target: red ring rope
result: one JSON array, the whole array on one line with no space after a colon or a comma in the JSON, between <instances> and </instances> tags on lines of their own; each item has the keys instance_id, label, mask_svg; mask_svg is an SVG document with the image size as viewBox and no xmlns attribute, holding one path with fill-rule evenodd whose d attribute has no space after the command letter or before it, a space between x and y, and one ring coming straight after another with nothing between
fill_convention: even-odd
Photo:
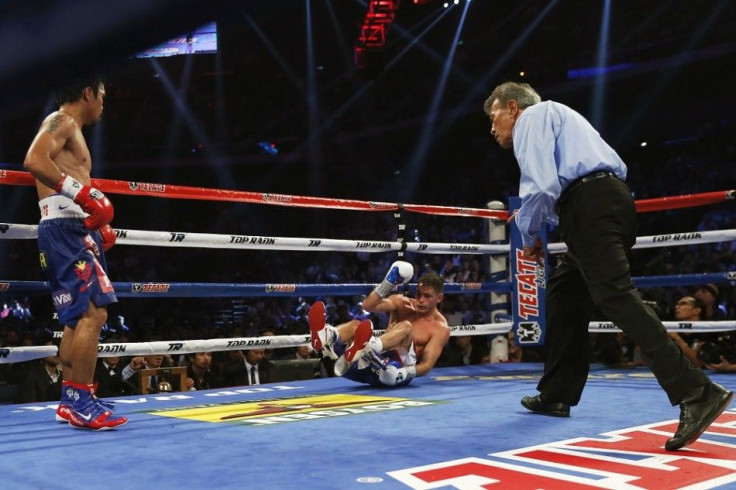
<instances>
[{"instance_id":1,"label":"red ring rope","mask_svg":"<svg viewBox=\"0 0 736 490\"><path fill-rule=\"evenodd\" d=\"M172 185L101 179L92 179L92 185L107 193L183 199L241 202L287 206L372 211L394 211L400 208L399 204L392 203L316 197L228 190ZM726 190L705 193L640 200L636 201L637 212L648 212L713 204L734 199L736 190ZM426 214L490 218L502 220L508 219L508 211L440 206L404 204L403 208L407 211ZM0 184L35 186L35 180L29 173L9 170L0 170Z\"/></svg>"}]
</instances>

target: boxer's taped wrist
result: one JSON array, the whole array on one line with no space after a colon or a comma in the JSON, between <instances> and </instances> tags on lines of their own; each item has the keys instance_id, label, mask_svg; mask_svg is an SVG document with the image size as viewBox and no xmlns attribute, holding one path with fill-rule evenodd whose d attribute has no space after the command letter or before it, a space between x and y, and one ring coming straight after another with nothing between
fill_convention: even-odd
<instances>
[{"instance_id":1,"label":"boxer's taped wrist","mask_svg":"<svg viewBox=\"0 0 736 490\"><path fill-rule=\"evenodd\" d=\"M374 290L374 291L378 296L382 298L386 298L390 294L394 287L394 284L393 284L387 280L383 280Z\"/></svg>"},{"instance_id":2,"label":"boxer's taped wrist","mask_svg":"<svg viewBox=\"0 0 736 490\"><path fill-rule=\"evenodd\" d=\"M72 177L68 176L64 176L57 187L58 192L62 195L70 199L74 200L82 189L82 184L78 181Z\"/></svg>"}]
</instances>

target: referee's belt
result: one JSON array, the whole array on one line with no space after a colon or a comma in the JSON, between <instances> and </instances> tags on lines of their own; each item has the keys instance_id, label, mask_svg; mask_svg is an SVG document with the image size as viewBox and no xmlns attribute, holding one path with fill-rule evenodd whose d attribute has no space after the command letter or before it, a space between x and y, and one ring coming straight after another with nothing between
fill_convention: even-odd
<instances>
[{"instance_id":1,"label":"referee's belt","mask_svg":"<svg viewBox=\"0 0 736 490\"><path fill-rule=\"evenodd\" d=\"M557 202L557 207L562 207L567 199L574 190L587 183L604 178L618 178L613 171L605 170L596 171L578 178L576 179L565 188L561 194Z\"/></svg>"}]
</instances>

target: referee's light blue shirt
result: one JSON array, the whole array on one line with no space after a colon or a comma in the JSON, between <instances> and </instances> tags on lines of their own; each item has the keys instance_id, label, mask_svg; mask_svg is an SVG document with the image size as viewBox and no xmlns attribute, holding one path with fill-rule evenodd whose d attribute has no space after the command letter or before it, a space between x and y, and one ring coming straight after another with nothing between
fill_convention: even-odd
<instances>
[{"instance_id":1,"label":"referee's light blue shirt","mask_svg":"<svg viewBox=\"0 0 736 490\"><path fill-rule=\"evenodd\" d=\"M576 111L562 104L551 101L545 101L526 108L513 127L513 150L521 171L519 194L523 202L515 218L525 246L533 246L543 222L558 224L558 217L555 211L555 204L566 187L576 179L596 171L609 170L625 181L627 173L627 167L619 156L601 137L588 121Z\"/></svg>"}]
</instances>

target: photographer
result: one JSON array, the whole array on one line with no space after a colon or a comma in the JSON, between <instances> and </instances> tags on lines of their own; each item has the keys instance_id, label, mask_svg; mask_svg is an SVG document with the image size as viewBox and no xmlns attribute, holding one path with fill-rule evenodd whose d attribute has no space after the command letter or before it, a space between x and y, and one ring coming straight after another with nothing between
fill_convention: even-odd
<instances>
[{"instance_id":1,"label":"photographer","mask_svg":"<svg viewBox=\"0 0 736 490\"><path fill-rule=\"evenodd\" d=\"M676 320L681 322L702 321L705 311L705 304L699 298L692 296L684 296L677 301L674 310L674 315ZM711 334L702 334L696 338L693 334L685 333L669 332L670 336L673 340L681 349L689 361L696 367L703 367L704 363L699 357L697 353L702 341Z\"/></svg>"},{"instance_id":2,"label":"photographer","mask_svg":"<svg viewBox=\"0 0 736 490\"><path fill-rule=\"evenodd\" d=\"M736 337L733 332L723 332L718 334L718 338L714 341L701 344L698 349L698 358L702 361L706 368L719 372L736 372Z\"/></svg>"},{"instance_id":3,"label":"photographer","mask_svg":"<svg viewBox=\"0 0 736 490\"><path fill-rule=\"evenodd\" d=\"M693 334L681 334L670 332L671 336L694 366L707 368L719 372L736 372L736 335L732 332L721 332ZM679 321L703 321L706 310L706 306L702 300L696 296L686 296L677 301L675 308L675 318Z\"/></svg>"}]
</instances>

